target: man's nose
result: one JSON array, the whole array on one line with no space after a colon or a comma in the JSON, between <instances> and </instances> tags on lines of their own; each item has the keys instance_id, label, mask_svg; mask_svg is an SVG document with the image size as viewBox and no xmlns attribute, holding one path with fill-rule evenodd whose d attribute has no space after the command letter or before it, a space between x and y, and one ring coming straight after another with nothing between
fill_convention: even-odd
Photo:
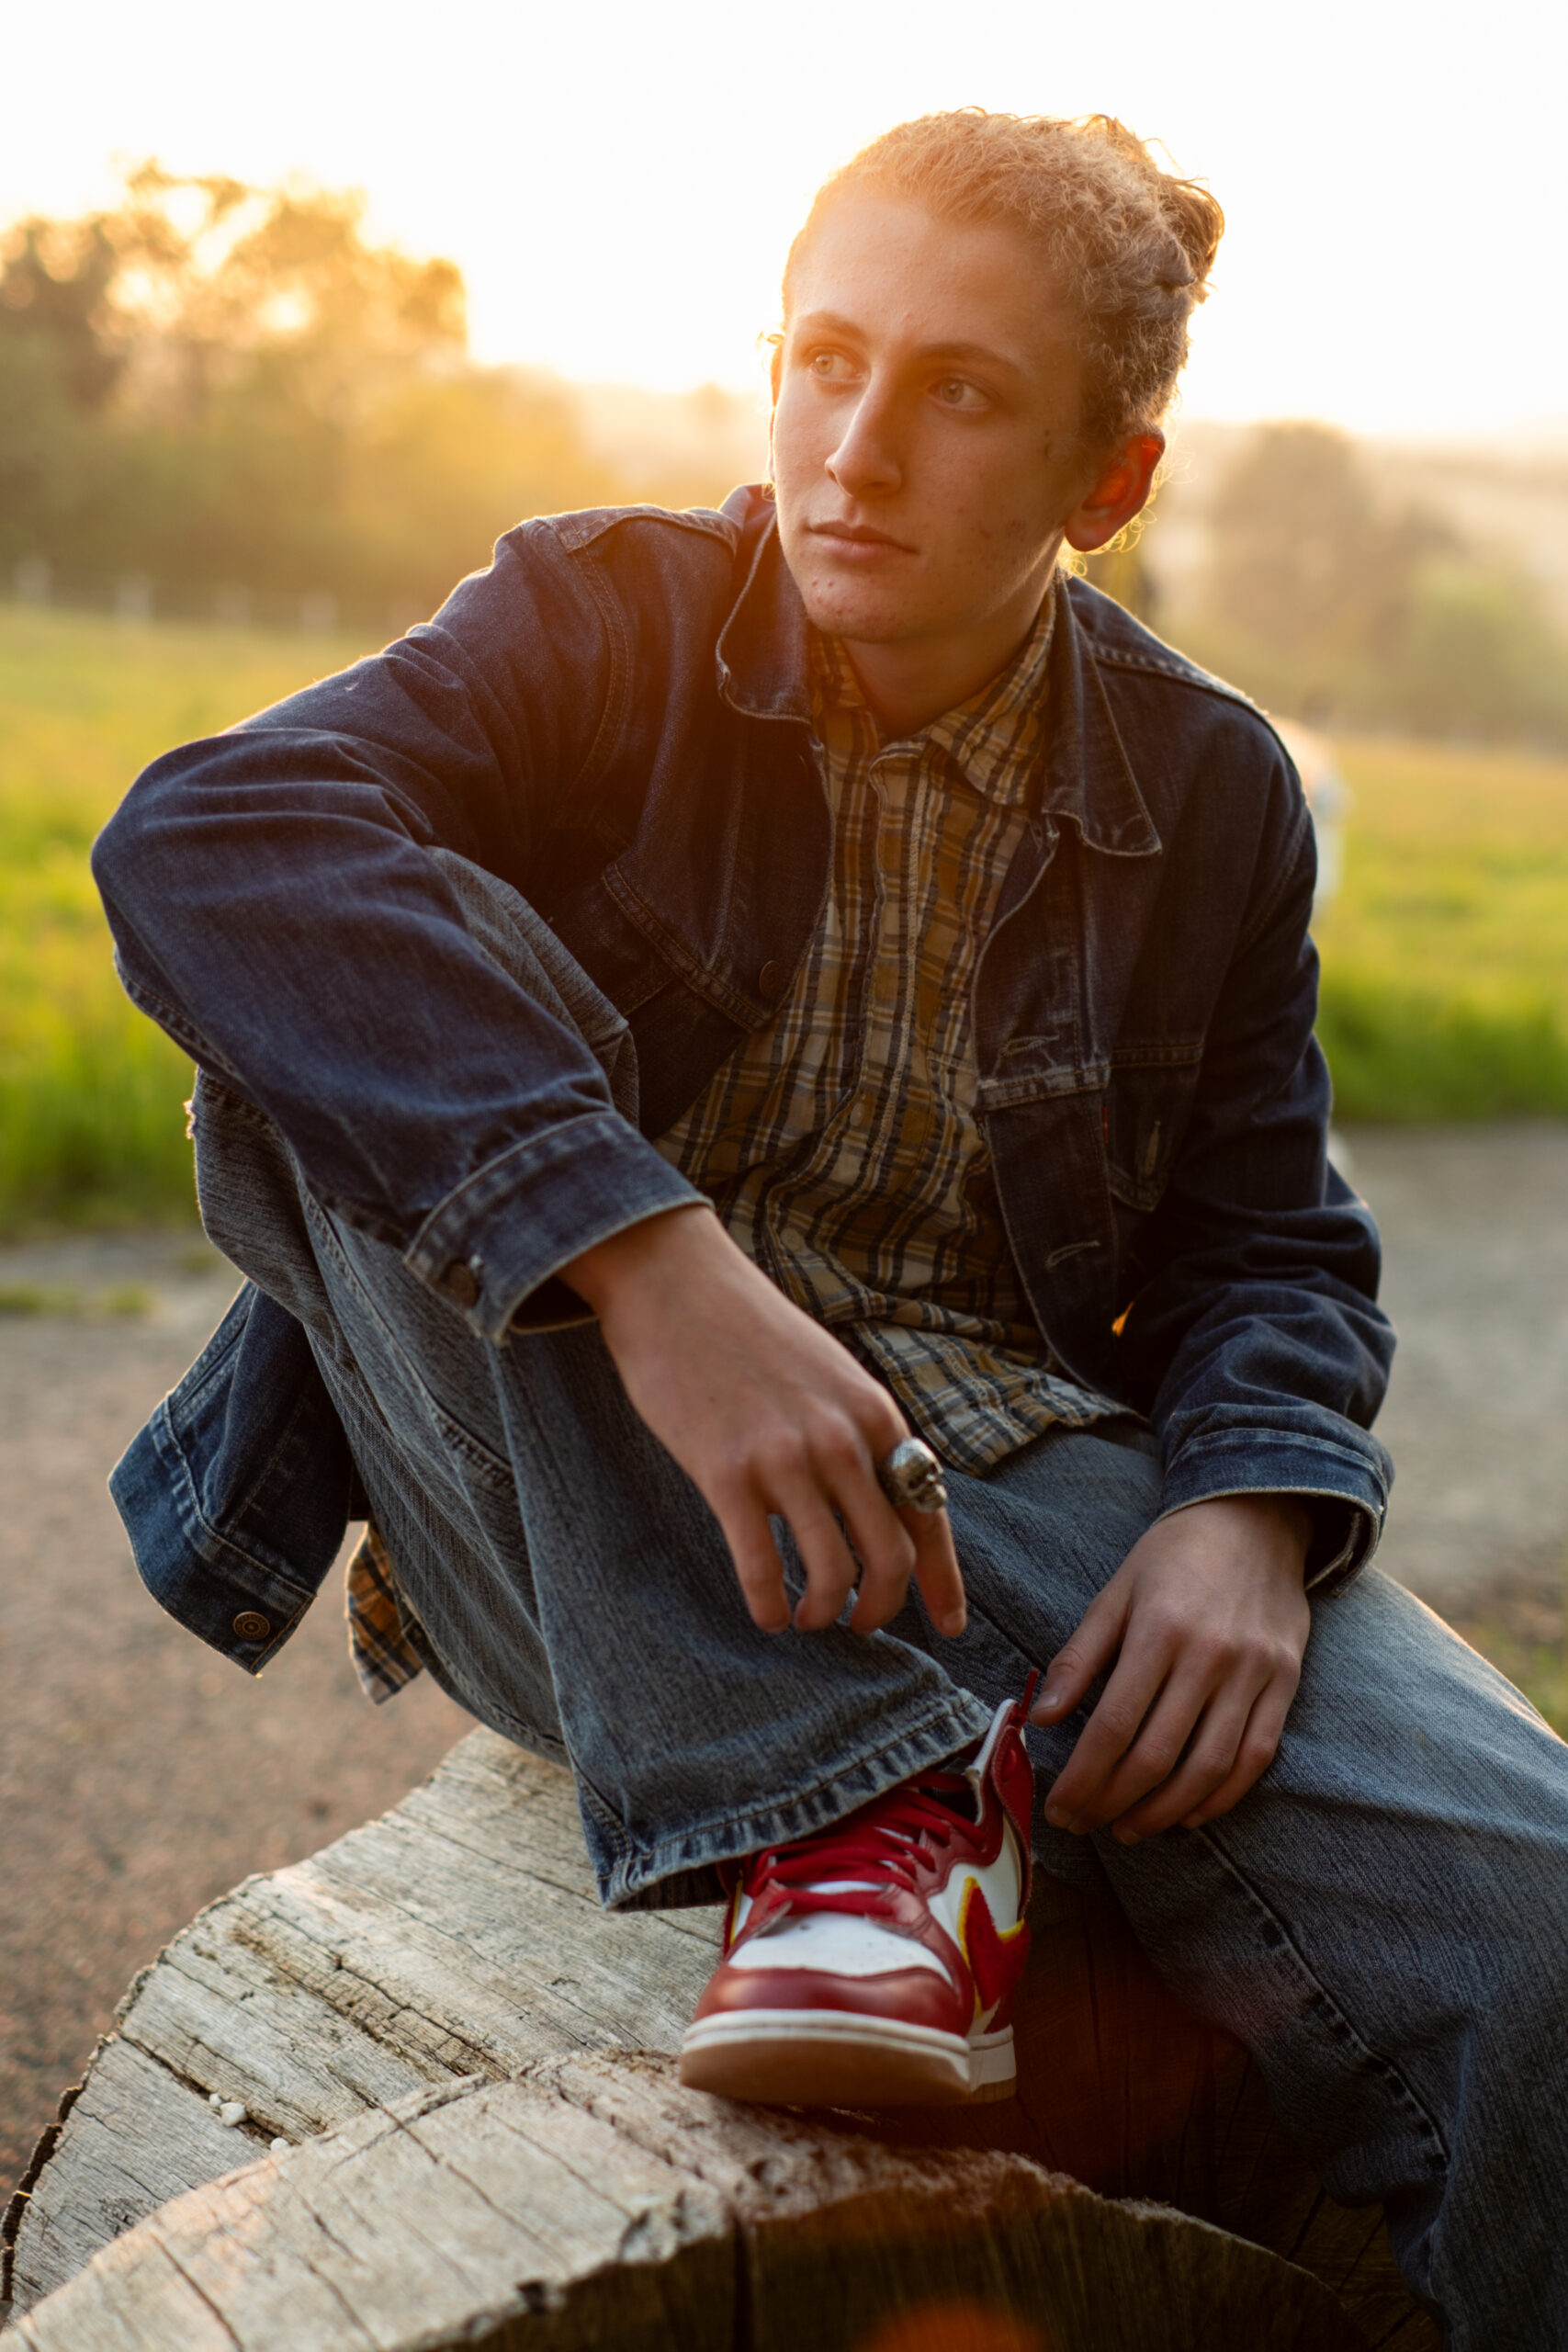
<instances>
[{"instance_id":1,"label":"man's nose","mask_svg":"<svg viewBox=\"0 0 1568 2352\"><path fill-rule=\"evenodd\" d=\"M898 488L903 476L891 403L874 386L869 386L856 401L840 442L825 463L829 475L846 495L853 497L882 493Z\"/></svg>"}]
</instances>

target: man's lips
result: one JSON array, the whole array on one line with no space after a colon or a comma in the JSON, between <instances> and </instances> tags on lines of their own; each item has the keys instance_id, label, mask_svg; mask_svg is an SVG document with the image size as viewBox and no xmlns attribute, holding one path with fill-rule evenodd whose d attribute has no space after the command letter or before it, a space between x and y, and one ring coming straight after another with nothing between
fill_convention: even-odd
<instances>
[{"instance_id":1,"label":"man's lips","mask_svg":"<svg viewBox=\"0 0 1568 2352\"><path fill-rule=\"evenodd\" d=\"M807 534L840 549L863 548L868 551L882 550L913 554L915 550L912 547L870 526L833 521L807 526Z\"/></svg>"}]
</instances>

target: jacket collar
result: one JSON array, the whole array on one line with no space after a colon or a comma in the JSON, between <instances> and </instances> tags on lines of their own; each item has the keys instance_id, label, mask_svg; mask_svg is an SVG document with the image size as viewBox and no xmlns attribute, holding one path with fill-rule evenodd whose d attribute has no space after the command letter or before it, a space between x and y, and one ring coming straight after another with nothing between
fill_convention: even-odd
<instances>
[{"instance_id":1,"label":"jacket collar","mask_svg":"<svg viewBox=\"0 0 1568 2352\"><path fill-rule=\"evenodd\" d=\"M1048 666L1050 714L1041 762L1040 812L1071 820L1087 845L1114 856L1157 854L1162 846L1120 735L1099 664L1075 600L1076 582L1057 595ZM741 527L737 560L746 568L743 584L718 639L716 658L719 697L744 716L810 722L812 707L807 627L804 607L781 555L773 501L763 491L752 489L734 493L723 511Z\"/></svg>"},{"instance_id":2,"label":"jacket collar","mask_svg":"<svg viewBox=\"0 0 1568 2352\"><path fill-rule=\"evenodd\" d=\"M1060 598L1049 663L1050 721L1046 729L1042 813L1067 818L1075 825L1086 845L1110 854L1134 857L1158 854L1162 847L1117 726L1104 678L1077 601L1089 593L1073 580Z\"/></svg>"},{"instance_id":3,"label":"jacket collar","mask_svg":"<svg viewBox=\"0 0 1568 2352\"><path fill-rule=\"evenodd\" d=\"M763 718L810 721L812 713L807 625L804 606L781 555L773 496L759 488L734 492L722 511L740 526L737 567L744 567L744 582L719 636L716 654L718 692L722 700L742 714Z\"/></svg>"}]
</instances>

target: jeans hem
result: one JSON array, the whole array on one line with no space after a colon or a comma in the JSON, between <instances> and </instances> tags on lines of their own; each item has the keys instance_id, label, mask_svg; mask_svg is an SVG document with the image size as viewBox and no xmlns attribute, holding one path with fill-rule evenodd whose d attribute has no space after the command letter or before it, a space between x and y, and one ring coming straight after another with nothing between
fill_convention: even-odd
<instances>
[{"instance_id":1,"label":"jeans hem","mask_svg":"<svg viewBox=\"0 0 1568 2352\"><path fill-rule=\"evenodd\" d=\"M671 1894L660 1893L662 1882L684 1880L697 1884L715 1866L798 1839L829 1826L916 1773L943 1760L987 1733L992 1713L978 1701L956 1692L953 1702L904 1728L893 1738L821 1773L811 1790L653 1841L615 1860L607 1871L594 1858L602 1905L608 1910L668 1907Z\"/></svg>"}]
</instances>

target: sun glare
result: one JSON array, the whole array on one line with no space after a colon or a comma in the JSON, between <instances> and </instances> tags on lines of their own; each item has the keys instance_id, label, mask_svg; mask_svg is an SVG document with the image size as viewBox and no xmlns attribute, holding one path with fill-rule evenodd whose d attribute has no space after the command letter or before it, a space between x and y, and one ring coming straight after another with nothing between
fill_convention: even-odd
<instances>
[{"instance_id":1,"label":"sun glare","mask_svg":"<svg viewBox=\"0 0 1568 2352\"><path fill-rule=\"evenodd\" d=\"M0 164L0 214L77 210L107 192L110 160L156 154L171 168L274 182L292 170L367 192L373 230L462 266L478 356L544 365L578 379L754 387L757 333L773 322L783 251L819 176L865 139L900 117L957 103L1058 112L1111 109L1211 182L1231 219L1213 300L1198 328L1186 406L1201 415L1317 414L1365 430L1436 433L1504 429L1564 411L1562 308L1538 300L1558 197L1549 110L1564 39L1561 25L1503 0L1468 42L1411 43L1399 15L1325 0L1311 41L1231 0L1183 19L1134 0L1108 38L1102 22L1012 0L961 14L916 0L895 14L849 0L805 0L767 10L679 0L670 9L480 7L433 42L427 12L390 0L374 20L337 0L277 0L264 42L195 0L156 0L135 15L86 0L68 16L34 10L9 33L11 86L69 95L14 111Z\"/></svg>"}]
</instances>

